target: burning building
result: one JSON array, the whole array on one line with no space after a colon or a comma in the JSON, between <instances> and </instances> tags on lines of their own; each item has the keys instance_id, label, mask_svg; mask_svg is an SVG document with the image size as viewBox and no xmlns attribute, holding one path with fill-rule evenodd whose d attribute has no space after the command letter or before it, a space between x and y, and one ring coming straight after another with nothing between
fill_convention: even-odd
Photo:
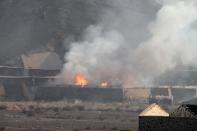
<instances>
[{"instance_id":1,"label":"burning building","mask_svg":"<svg viewBox=\"0 0 197 131\"><path fill-rule=\"evenodd\" d=\"M91 85L86 77L81 74L77 74L73 79L73 83L70 85L63 83L65 84L57 85L55 84L58 77L57 75L60 73L60 70L46 69L37 69L17 67L1 66L0 69L0 85L1 83L0 98L2 100L9 100L13 101L26 100L35 100L40 101L38 100L54 101L67 99L68 100L73 100L77 99L85 101L109 102L121 102L123 99L123 91L120 87L115 89L110 87L106 81L97 85Z\"/></svg>"}]
</instances>

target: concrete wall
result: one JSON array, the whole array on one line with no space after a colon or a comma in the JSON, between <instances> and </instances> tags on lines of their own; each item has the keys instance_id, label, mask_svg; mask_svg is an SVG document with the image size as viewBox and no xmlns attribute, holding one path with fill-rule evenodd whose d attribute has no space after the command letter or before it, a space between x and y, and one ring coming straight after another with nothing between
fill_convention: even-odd
<instances>
[{"instance_id":1,"label":"concrete wall","mask_svg":"<svg viewBox=\"0 0 197 131\"><path fill-rule=\"evenodd\" d=\"M196 131L197 129L197 119L193 118L188 118L172 117L164 117L148 116L141 116L143 117L139 117L139 131Z\"/></svg>"}]
</instances>

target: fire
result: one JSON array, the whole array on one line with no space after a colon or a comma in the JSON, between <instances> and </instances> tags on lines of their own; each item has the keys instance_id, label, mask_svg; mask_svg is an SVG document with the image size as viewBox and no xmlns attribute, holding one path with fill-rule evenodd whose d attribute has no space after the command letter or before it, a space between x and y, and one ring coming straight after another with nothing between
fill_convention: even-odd
<instances>
[{"instance_id":1,"label":"fire","mask_svg":"<svg viewBox=\"0 0 197 131\"><path fill-rule=\"evenodd\" d=\"M100 86L103 87L107 87L108 86L108 82L104 81L105 82L101 82Z\"/></svg>"},{"instance_id":2,"label":"fire","mask_svg":"<svg viewBox=\"0 0 197 131\"><path fill-rule=\"evenodd\" d=\"M77 73L74 78L74 82L76 86L77 85L83 87L87 85L88 84L88 80L86 78L83 74Z\"/></svg>"}]
</instances>

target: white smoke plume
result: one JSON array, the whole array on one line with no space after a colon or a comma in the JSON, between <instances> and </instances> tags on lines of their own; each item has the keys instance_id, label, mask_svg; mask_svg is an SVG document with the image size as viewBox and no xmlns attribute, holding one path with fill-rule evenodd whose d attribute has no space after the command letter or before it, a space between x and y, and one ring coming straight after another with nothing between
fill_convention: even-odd
<instances>
[{"instance_id":1,"label":"white smoke plume","mask_svg":"<svg viewBox=\"0 0 197 131\"><path fill-rule=\"evenodd\" d=\"M137 85L152 84L154 79L163 73L174 68L179 64L188 65L197 65L197 42L197 32L195 28L195 24L197 19L197 8L195 0L156 0L161 6L156 15L155 20L149 19L150 17L139 11L133 6L130 7L132 0L114 0L117 2L113 2L114 9L107 11L98 25L92 25L87 28L82 41L71 43L70 51L66 54L65 58L66 62L64 68L64 77L67 83L72 83L73 78L76 73L83 73L92 84L98 84L100 81L105 80L112 84L121 84L125 87Z\"/></svg>"}]
</instances>

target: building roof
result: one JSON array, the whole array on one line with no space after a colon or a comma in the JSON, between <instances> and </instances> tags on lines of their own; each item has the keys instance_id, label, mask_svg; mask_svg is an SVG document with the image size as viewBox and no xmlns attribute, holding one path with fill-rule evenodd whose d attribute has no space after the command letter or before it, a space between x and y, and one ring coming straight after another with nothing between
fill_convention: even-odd
<instances>
[{"instance_id":1,"label":"building roof","mask_svg":"<svg viewBox=\"0 0 197 131\"><path fill-rule=\"evenodd\" d=\"M162 108L162 107L155 103L152 104L148 107L142 112L141 112L139 116L169 116L169 113Z\"/></svg>"},{"instance_id":2,"label":"building roof","mask_svg":"<svg viewBox=\"0 0 197 131\"><path fill-rule=\"evenodd\" d=\"M25 68L40 69L60 69L62 66L62 62L57 54L53 52L45 51L47 52L33 53L27 55L23 55L21 56L23 64Z\"/></svg>"}]
</instances>

